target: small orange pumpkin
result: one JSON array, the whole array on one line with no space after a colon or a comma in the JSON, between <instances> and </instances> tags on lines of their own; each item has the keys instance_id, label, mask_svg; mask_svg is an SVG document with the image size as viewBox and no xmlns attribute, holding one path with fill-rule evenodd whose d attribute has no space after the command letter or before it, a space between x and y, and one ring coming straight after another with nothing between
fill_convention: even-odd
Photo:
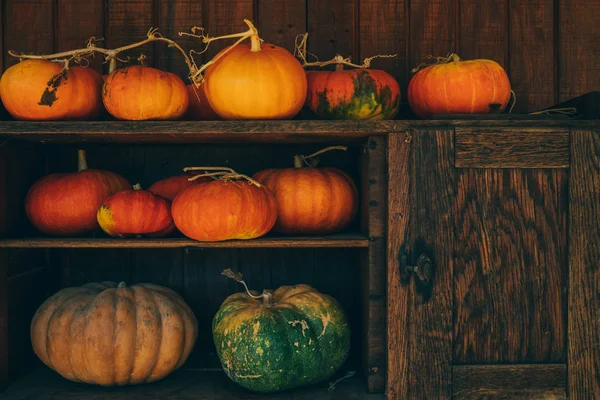
<instances>
[{"instance_id":1,"label":"small orange pumpkin","mask_svg":"<svg viewBox=\"0 0 600 400\"><path fill-rule=\"evenodd\" d=\"M277 217L277 207L274 197L266 187L253 181L232 181L241 175L236 174L225 178L189 187L178 194L172 205L172 214L176 226L184 235L199 241L222 241L232 239L253 239L264 235L270 231L274 224Z\"/></svg>"},{"instance_id":2,"label":"small orange pumpkin","mask_svg":"<svg viewBox=\"0 0 600 400\"><path fill-rule=\"evenodd\" d=\"M189 103L189 98L185 83L177 75L150 67L138 66L132 66L116 70L107 77L103 87L103 94L102 98L107 111L115 118L125 120L166 120L179 119L186 113Z\"/></svg>"},{"instance_id":3,"label":"small orange pumpkin","mask_svg":"<svg viewBox=\"0 0 600 400\"><path fill-rule=\"evenodd\" d=\"M171 201L183 190L195 184L209 181L210 177L201 177L192 181L188 180L193 176L186 174L170 177L158 181L152 184L147 190L155 194L163 197Z\"/></svg>"},{"instance_id":4,"label":"small orange pumpkin","mask_svg":"<svg viewBox=\"0 0 600 400\"><path fill-rule=\"evenodd\" d=\"M204 91L204 85L197 87L193 84L189 84L187 87L189 98L189 107L185 117L190 120L205 120L209 121L216 120L221 120L221 117L212 109Z\"/></svg>"},{"instance_id":5,"label":"small orange pumpkin","mask_svg":"<svg viewBox=\"0 0 600 400\"><path fill-rule=\"evenodd\" d=\"M144 235L156 237L166 236L175 229L170 209L170 201L162 197L141 189L139 185L134 185L134 190L124 190L113 195L104 200L97 213L97 219L101 229L111 236L124 237L132 235Z\"/></svg>"},{"instance_id":6,"label":"small orange pumpkin","mask_svg":"<svg viewBox=\"0 0 600 400\"><path fill-rule=\"evenodd\" d=\"M336 168L305 167L303 157L296 156L294 162L294 168L272 169L263 170L254 175L253 179L266 186L274 195L277 203L278 217L273 232L289 234L327 234L340 231L347 227L355 217L358 210L358 190L352 178L344 172Z\"/></svg>"},{"instance_id":7,"label":"small orange pumpkin","mask_svg":"<svg viewBox=\"0 0 600 400\"><path fill-rule=\"evenodd\" d=\"M101 91L103 80L99 73L90 68L73 66L63 71L63 65L51 61L38 59L27 59L10 67L5 71L0 80L0 95L7 111L17 120L79 120L92 119L100 115L103 110Z\"/></svg>"},{"instance_id":8,"label":"small orange pumpkin","mask_svg":"<svg viewBox=\"0 0 600 400\"><path fill-rule=\"evenodd\" d=\"M499 110L503 111L509 103L511 92L511 87L509 79L504 69L495 61L484 59L469 60L463 61L456 54L452 54L445 62L428 66L417 71L409 83L407 97L411 108L417 116L424 118L437 114L485 114L492 111L491 104L499 104Z\"/></svg>"}]
</instances>

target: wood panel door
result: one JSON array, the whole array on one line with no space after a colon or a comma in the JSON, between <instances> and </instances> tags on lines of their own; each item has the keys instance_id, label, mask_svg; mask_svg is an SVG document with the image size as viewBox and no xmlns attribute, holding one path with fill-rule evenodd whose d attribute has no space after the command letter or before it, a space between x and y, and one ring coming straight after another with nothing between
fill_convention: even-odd
<instances>
[{"instance_id":1,"label":"wood panel door","mask_svg":"<svg viewBox=\"0 0 600 400\"><path fill-rule=\"evenodd\" d=\"M600 158L599 139L591 132L574 133L575 142L570 142L570 129L458 127L416 130L389 135L388 314L388 399L555 399L600 397L598 377L598 271L600 240L598 233L600 201L598 167ZM570 175L570 162L579 167ZM577 154L572 153L575 145L582 147ZM593 268L584 274L583 264ZM577 195L578 200L570 204L570 197Z\"/></svg>"}]
</instances>

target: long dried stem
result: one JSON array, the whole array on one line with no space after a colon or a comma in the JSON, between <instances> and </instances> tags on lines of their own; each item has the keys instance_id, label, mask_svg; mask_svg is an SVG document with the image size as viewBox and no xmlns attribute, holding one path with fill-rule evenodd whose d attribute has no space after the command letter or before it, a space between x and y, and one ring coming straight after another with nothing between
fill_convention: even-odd
<instances>
[{"instance_id":1,"label":"long dried stem","mask_svg":"<svg viewBox=\"0 0 600 400\"><path fill-rule=\"evenodd\" d=\"M256 186L260 188L262 185L258 182L247 175L241 174L230 168L226 167L198 167L185 167L183 172L196 171L216 171L216 172L200 174L188 179L190 182L201 177L209 176L216 177L220 180L228 181L239 179L243 179Z\"/></svg>"},{"instance_id":2,"label":"long dried stem","mask_svg":"<svg viewBox=\"0 0 600 400\"><path fill-rule=\"evenodd\" d=\"M242 284L244 287L248 296L254 299L262 299L264 303L262 303L264 307L268 307L272 306L272 294L264 289L262 294L258 296L253 295L248 288L244 280L243 281L243 276L240 272L234 273L231 269L227 268L229 269L224 270L221 274Z\"/></svg>"},{"instance_id":3,"label":"long dried stem","mask_svg":"<svg viewBox=\"0 0 600 400\"><path fill-rule=\"evenodd\" d=\"M314 153L307 156L301 155L296 155L294 158L294 168L301 168L305 165L309 167L316 167L318 164L318 159L315 159L315 157L323 153L334 150L339 150L346 151L348 147L344 146L331 146L320 150Z\"/></svg>"}]
</instances>

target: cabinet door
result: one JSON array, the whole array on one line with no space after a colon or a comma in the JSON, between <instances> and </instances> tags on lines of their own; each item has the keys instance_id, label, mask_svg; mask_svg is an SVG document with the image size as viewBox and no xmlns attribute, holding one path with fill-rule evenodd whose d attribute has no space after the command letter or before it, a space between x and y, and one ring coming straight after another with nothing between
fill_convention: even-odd
<instances>
[{"instance_id":1,"label":"cabinet door","mask_svg":"<svg viewBox=\"0 0 600 400\"><path fill-rule=\"evenodd\" d=\"M392 134L389 138L388 315L388 399L566 398L567 378L567 268L569 132L564 129L455 128L414 130L405 134Z\"/></svg>"}]
</instances>

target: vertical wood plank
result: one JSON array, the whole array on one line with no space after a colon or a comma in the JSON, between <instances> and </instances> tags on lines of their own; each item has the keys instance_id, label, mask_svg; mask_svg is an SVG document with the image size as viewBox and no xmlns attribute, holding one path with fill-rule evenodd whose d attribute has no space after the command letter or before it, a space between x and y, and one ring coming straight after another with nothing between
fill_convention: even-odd
<instances>
[{"instance_id":1,"label":"vertical wood plank","mask_svg":"<svg viewBox=\"0 0 600 400\"><path fill-rule=\"evenodd\" d=\"M458 43L459 56L464 59L473 59L482 58L491 59L497 62L506 69L508 68L509 49L508 18L508 0L459 0L459 35L457 39Z\"/></svg>"},{"instance_id":2,"label":"vertical wood plank","mask_svg":"<svg viewBox=\"0 0 600 400\"><path fill-rule=\"evenodd\" d=\"M571 165L569 181L569 283L568 316L569 347L568 352L568 382L570 399L577 400L600 398L600 296L600 223L600 140L600 132L592 130L573 130L571 137Z\"/></svg>"},{"instance_id":3,"label":"vertical wood plank","mask_svg":"<svg viewBox=\"0 0 600 400\"><path fill-rule=\"evenodd\" d=\"M178 32L189 32L193 26L202 26L202 16L204 11L202 1L196 0L159 0L158 9L158 27L160 32L166 37L175 41L187 52L198 44L198 39L191 38L183 36L179 36ZM176 74L183 79L186 84L190 82L187 79L189 73L189 69L186 64L183 56L177 49L171 48L163 44L158 44L155 49L156 53L156 59L155 64L158 68L169 71Z\"/></svg>"},{"instance_id":4,"label":"vertical wood plank","mask_svg":"<svg viewBox=\"0 0 600 400\"><path fill-rule=\"evenodd\" d=\"M114 48L137 42L145 39L148 32L153 25L153 0L106 0L108 5L106 41L106 45L110 48ZM151 43L146 45L121 54L120 58L132 57L127 65L139 65L137 59L142 53L147 57L145 64L149 66L153 66L154 58L154 50L155 44ZM165 44L160 43L155 46L161 46ZM122 63L118 63L118 67L122 66Z\"/></svg>"},{"instance_id":5,"label":"vertical wood plank","mask_svg":"<svg viewBox=\"0 0 600 400\"><path fill-rule=\"evenodd\" d=\"M142 250L136 250L132 251L133 262L131 268L131 283L152 283L170 288L180 294L183 294L183 250L179 249L146 249Z\"/></svg>"},{"instance_id":6,"label":"vertical wood plank","mask_svg":"<svg viewBox=\"0 0 600 400\"><path fill-rule=\"evenodd\" d=\"M391 134L389 138L388 258L388 372L388 398L399 399L407 398L416 399L450 398L452 391L452 300L453 258L452 200L454 192L453 130L414 130L411 135ZM432 285L423 285L417 278L400 271L399 255L408 252L411 266L421 254L429 255L433 265Z\"/></svg>"},{"instance_id":7,"label":"vertical wood plank","mask_svg":"<svg viewBox=\"0 0 600 400\"><path fill-rule=\"evenodd\" d=\"M54 0L11 0L4 3L4 20L5 24L3 28L4 52L12 50L18 53L29 53L46 54L51 53L54 49L54 29L53 25L54 21ZM18 59L13 57L7 56L4 61L4 68L7 68L17 63Z\"/></svg>"},{"instance_id":8,"label":"vertical wood plank","mask_svg":"<svg viewBox=\"0 0 600 400\"><path fill-rule=\"evenodd\" d=\"M9 379L8 350L9 352L8 333L9 324L8 317L8 260L7 250L0 250L0 391L4 390L8 384Z\"/></svg>"},{"instance_id":9,"label":"vertical wood plank","mask_svg":"<svg viewBox=\"0 0 600 400\"><path fill-rule=\"evenodd\" d=\"M566 350L565 302L567 249L567 170L517 169L464 169L458 176L455 218L455 263L454 283L455 327L454 362L458 364L521 363L564 362Z\"/></svg>"},{"instance_id":10,"label":"vertical wood plank","mask_svg":"<svg viewBox=\"0 0 600 400\"><path fill-rule=\"evenodd\" d=\"M127 284L131 284L131 253L129 249L111 249L111 251L107 251L103 249L78 249L70 251L70 255L69 264L71 269L69 286L80 286L90 282L113 281L119 282L123 281Z\"/></svg>"},{"instance_id":11,"label":"vertical wood plank","mask_svg":"<svg viewBox=\"0 0 600 400\"><path fill-rule=\"evenodd\" d=\"M56 8L56 36L55 41L57 46L56 51L66 51L85 47L87 40L93 37L99 38L104 38L104 0L60 0L59 7ZM90 66L102 73L104 57L100 54L96 54L95 57L89 57ZM103 47L105 42L97 42L96 45Z\"/></svg>"},{"instance_id":12,"label":"vertical wood plank","mask_svg":"<svg viewBox=\"0 0 600 400\"><path fill-rule=\"evenodd\" d=\"M254 15L253 0L204 0L203 7L205 18L204 23L205 33L213 37L243 32L248 29L247 25L242 21L247 18L255 23L259 16ZM234 43L236 39L225 39L212 42L205 54L205 60L208 61L222 49ZM204 48L203 44L199 43L195 46L199 50Z\"/></svg>"},{"instance_id":13,"label":"vertical wood plank","mask_svg":"<svg viewBox=\"0 0 600 400\"><path fill-rule=\"evenodd\" d=\"M554 41L554 0L510 0L510 79L512 87L516 94L517 100L513 112L518 113L535 111L555 104L556 98L556 87Z\"/></svg>"},{"instance_id":14,"label":"vertical wood plank","mask_svg":"<svg viewBox=\"0 0 600 400\"><path fill-rule=\"evenodd\" d=\"M296 35L306 33L306 23L307 19L306 10L306 0L258 0L259 31L262 38L268 43L283 47L294 54L294 46Z\"/></svg>"},{"instance_id":15,"label":"vertical wood plank","mask_svg":"<svg viewBox=\"0 0 600 400\"><path fill-rule=\"evenodd\" d=\"M358 29L354 26L356 6L359 0L334 0L330 1L314 0L307 0L307 31L309 34L309 51L323 61L328 60L339 54L357 61L356 47L354 42Z\"/></svg>"},{"instance_id":16,"label":"vertical wood plank","mask_svg":"<svg viewBox=\"0 0 600 400\"><path fill-rule=\"evenodd\" d=\"M0 72L1 74L4 70L4 38L3 36L0 40ZM0 7L0 32L2 32L4 37L3 30L4 23L3 21L3 17L4 7ZM3 106L1 100L0 102L0 109L1 110L3 110ZM1 111L0 112L0 118L2 115Z\"/></svg>"},{"instance_id":17,"label":"vertical wood plank","mask_svg":"<svg viewBox=\"0 0 600 400\"><path fill-rule=\"evenodd\" d=\"M399 54L394 58L374 60L372 68L382 69L394 76L400 84L402 96L404 99L409 78L408 72L411 64L407 61L408 25L407 0L389 0L384 2L377 0L360 0L359 25L359 39L355 37L358 42L359 49L356 62L360 63L364 58L379 54Z\"/></svg>"},{"instance_id":18,"label":"vertical wood plank","mask_svg":"<svg viewBox=\"0 0 600 400\"><path fill-rule=\"evenodd\" d=\"M600 26L597 21L600 14L600 2L585 0L558 0L559 13L558 17L558 42L559 84L559 101L564 101L600 88L600 38Z\"/></svg>"}]
</instances>

